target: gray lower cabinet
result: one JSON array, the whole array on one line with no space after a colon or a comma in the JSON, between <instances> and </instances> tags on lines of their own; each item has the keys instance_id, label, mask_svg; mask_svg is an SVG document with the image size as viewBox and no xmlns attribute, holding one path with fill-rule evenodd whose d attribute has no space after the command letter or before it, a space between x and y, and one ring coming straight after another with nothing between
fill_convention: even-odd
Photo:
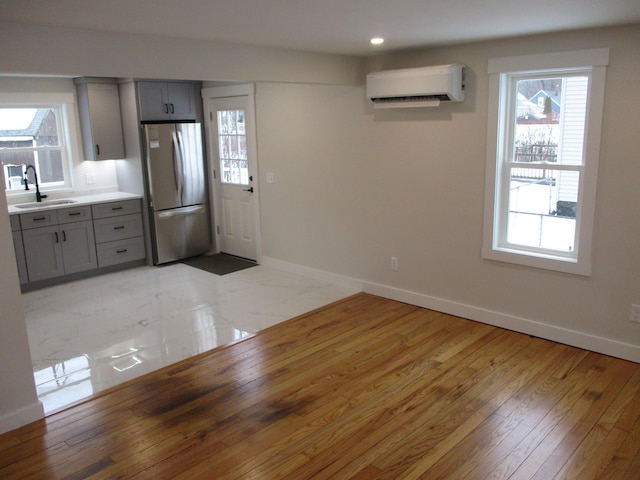
<instances>
[{"instance_id":1,"label":"gray lower cabinet","mask_svg":"<svg viewBox=\"0 0 640 480\"><path fill-rule=\"evenodd\" d=\"M90 207L76 207L78 208L49 211L45 214L39 213L24 214L20 216L22 227L22 238L29 282L34 282L85 271L97 268L97 259L93 224L91 220L76 221L75 218L90 218ZM38 226L43 223L49 223L45 226Z\"/></svg>"},{"instance_id":2,"label":"gray lower cabinet","mask_svg":"<svg viewBox=\"0 0 640 480\"><path fill-rule=\"evenodd\" d=\"M145 249L143 227L141 211L141 205L139 200L128 200L128 201L101 204L92 206L93 212L98 264L101 267L111 266L145 258Z\"/></svg>"}]
</instances>

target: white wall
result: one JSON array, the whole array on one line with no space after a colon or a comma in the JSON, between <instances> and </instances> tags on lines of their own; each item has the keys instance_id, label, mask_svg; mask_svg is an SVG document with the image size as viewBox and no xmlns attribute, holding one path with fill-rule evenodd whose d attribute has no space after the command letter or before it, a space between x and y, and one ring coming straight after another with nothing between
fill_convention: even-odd
<instances>
[{"instance_id":1,"label":"white wall","mask_svg":"<svg viewBox=\"0 0 640 480\"><path fill-rule=\"evenodd\" d=\"M507 327L640 361L640 325L629 323L630 304L640 302L640 189L636 188L640 172L640 138L637 134L640 67L640 28L636 26L481 43L370 58L368 71L457 62L468 65L468 92L465 104L448 104L434 110L373 111L365 102L363 87L259 84L256 94L258 127L264 257L364 280L365 289ZM611 48L607 79L593 256L593 274L588 278L483 260L480 255L482 237L488 85L487 60L493 57L601 47ZM390 256L399 257L400 271L390 271ZM266 185L263 174L274 171L276 183Z\"/></svg>"},{"instance_id":2,"label":"white wall","mask_svg":"<svg viewBox=\"0 0 640 480\"><path fill-rule=\"evenodd\" d=\"M0 382L3 386L0 396L0 433L7 431L42 417L44 413L42 405L38 401L35 388L27 335L16 265L13 260L14 254L9 218L5 196L0 194L0 256L4 261L0 262L0 290L2 299L0 311Z\"/></svg>"}]
</instances>

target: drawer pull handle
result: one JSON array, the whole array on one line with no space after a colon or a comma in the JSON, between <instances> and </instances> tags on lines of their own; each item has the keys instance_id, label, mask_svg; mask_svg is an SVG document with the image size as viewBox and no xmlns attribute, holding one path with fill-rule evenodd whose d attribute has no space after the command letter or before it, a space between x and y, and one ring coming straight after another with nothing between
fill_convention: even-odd
<instances>
[{"instance_id":1,"label":"drawer pull handle","mask_svg":"<svg viewBox=\"0 0 640 480\"><path fill-rule=\"evenodd\" d=\"M111 210L113 211L122 210L123 208L123 206L118 206L116 207L112 207Z\"/></svg>"},{"instance_id":2,"label":"drawer pull handle","mask_svg":"<svg viewBox=\"0 0 640 480\"><path fill-rule=\"evenodd\" d=\"M32 219L34 220L32 221L42 221L46 220L46 217L36 217Z\"/></svg>"},{"instance_id":3,"label":"drawer pull handle","mask_svg":"<svg viewBox=\"0 0 640 480\"><path fill-rule=\"evenodd\" d=\"M112 228L115 230L118 230L123 229L126 227L124 226L117 226Z\"/></svg>"},{"instance_id":4,"label":"drawer pull handle","mask_svg":"<svg viewBox=\"0 0 640 480\"><path fill-rule=\"evenodd\" d=\"M120 249L122 250L117 250L116 252L117 254L124 253L125 253L129 250L125 249Z\"/></svg>"},{"instance_id":5,"label":"drawer pull handle","mask_svg":"<svg viewBox=\"0 0 640 480\"><path fill-rule=\"evenodd\" d=\"M81 212L72 212L67 214L69 215L67 216L76 216L81 215Z\"/></svg>"}]
</instances>

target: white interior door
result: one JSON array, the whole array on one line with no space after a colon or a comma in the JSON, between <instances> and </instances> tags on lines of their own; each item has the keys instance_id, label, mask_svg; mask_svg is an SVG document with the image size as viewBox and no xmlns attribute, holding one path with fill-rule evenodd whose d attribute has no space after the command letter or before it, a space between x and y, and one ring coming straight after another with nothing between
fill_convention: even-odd
<instances>
[{"instance_id":1,"label":"white interior door","mask_svg":"<svg viewBox=\"0 0 640 480\"><path fill-rule=\"evenodd\" d=\"M218 251L257 261L259 260L259 215L257 191L258 186L257 175L254 120L252 95L240 95L220 98L209 97L207 118L209 125L212 182L214 186L214 224ZM219 89L206 89L205 94L209 92Z\"/></svg>"}]
</instances>

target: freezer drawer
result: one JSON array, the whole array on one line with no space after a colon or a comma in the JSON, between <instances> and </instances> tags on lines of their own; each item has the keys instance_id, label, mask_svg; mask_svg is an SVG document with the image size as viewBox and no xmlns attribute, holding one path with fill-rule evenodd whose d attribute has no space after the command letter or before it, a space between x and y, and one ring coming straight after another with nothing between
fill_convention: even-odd
<instances>
[{"instance_id":1,"label":"freezer drawer","mask_svg":"<svg viewBox=\"0 0 640 480\"><path fill-rule=\"evenodd\" d=\"M160 264L202 254L208 252L210 247L210 240L207 208L203 205L193 206L155 212L154 217L154 233L155 239L154 264Z\"/></svg>"}]
</instances>

